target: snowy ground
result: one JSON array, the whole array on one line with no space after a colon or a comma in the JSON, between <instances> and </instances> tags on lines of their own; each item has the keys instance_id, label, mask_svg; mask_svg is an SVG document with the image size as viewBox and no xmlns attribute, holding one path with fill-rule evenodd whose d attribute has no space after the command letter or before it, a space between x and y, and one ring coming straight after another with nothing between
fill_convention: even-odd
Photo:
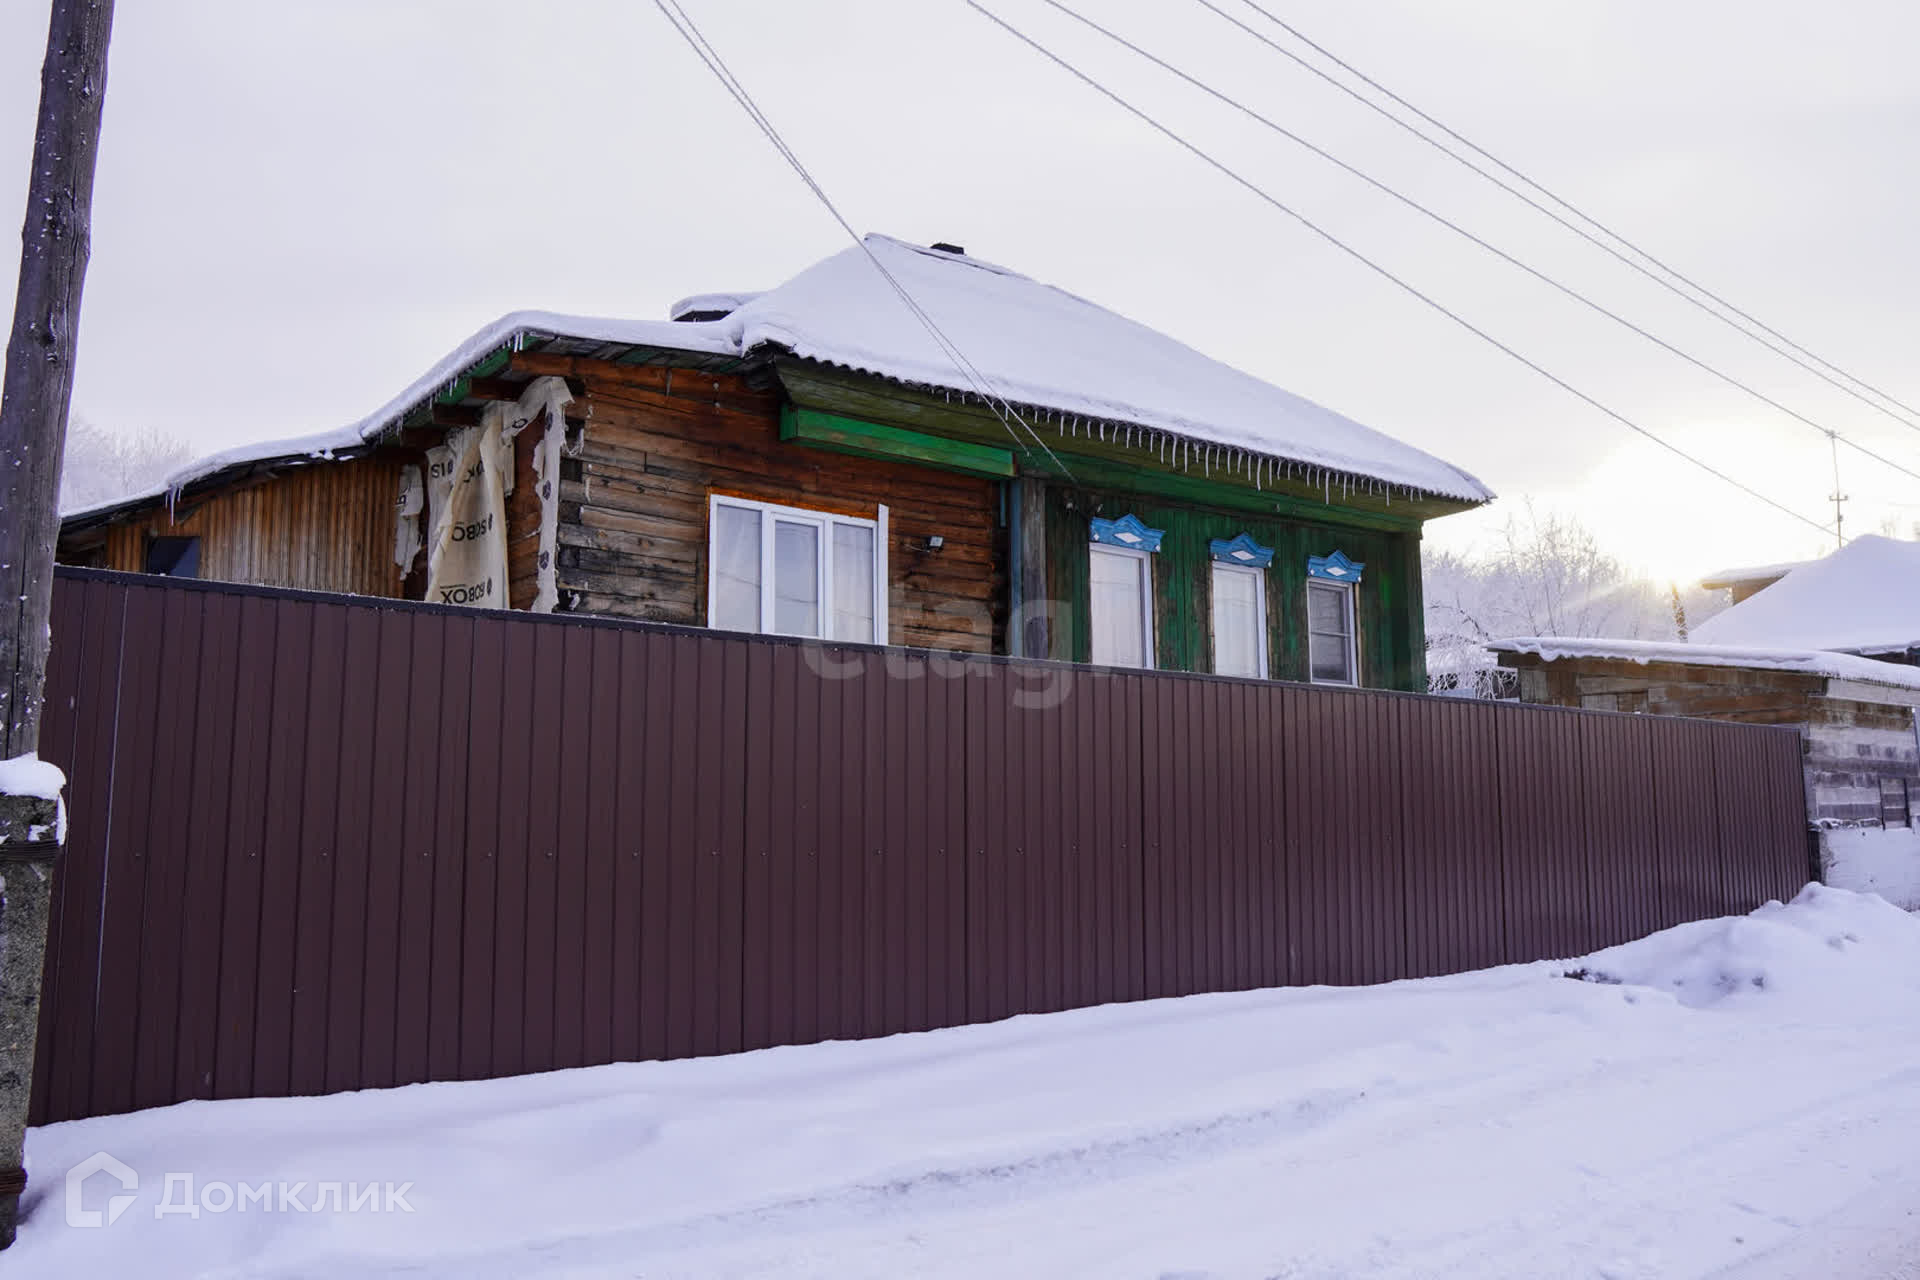
<instances>
[{"instance_id":1,"label":"snowy ground","mask_svg":"<svg viewBox=\"0 0 1920 1280\"><path fill-rule=\"evenodd\" d=\"M37 1204L3 1267L10 1278L104 1275L563 1277L612 1276L1593 1277L1920 1277L1920 922L1875 898L1811 887L1794 905L1678 929L1585 959L1586 982L1545 964L1359 990L1284 990L1119 1006L880 1041L303 1100L204 1103L36 1130L29 1141ZM67 1226L63 1174L99 1150L137 1171L140 1188L116 1223ZM293 1203L155 1217L167 1172L193 1174L197 1202L220 1204L206 1184L306 1183ZM412 1212L311 1212L324 1182L403 1184ZM105 1172L87 1181L76 1209L99 1212L119 1189Z\"/></svg>"}]
</instances>

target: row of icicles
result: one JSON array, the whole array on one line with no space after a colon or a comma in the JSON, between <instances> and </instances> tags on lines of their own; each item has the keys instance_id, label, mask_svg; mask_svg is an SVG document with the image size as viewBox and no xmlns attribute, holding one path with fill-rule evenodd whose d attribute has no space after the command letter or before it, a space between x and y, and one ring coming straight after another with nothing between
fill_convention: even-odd
<instances>
[{"instance_id":1,"label":"row of icicles","mask_svg":"<svg viewBox=\"0 0 1920 1280\"><path fill-rule=\"evenodd\" d=\"M1344 500L1357 490L1378 497L1390 505L1395 488L1414 495L1417 490L1230 446L1197 442L1173 434L1124 423L1086 417L1035 406L1021 415L1054 425L1061 436L1092 438L1130 448L1151 448L1162 463L1188 472L1197 460L1208 477L1215 471L1246 476L1258 490L1277 478L1298 478L1320 486L1328 503L1336 490ZM963 403L979 399L967 393L941 388L949 404L957 395Z\"/></svg>"}]
</instances>

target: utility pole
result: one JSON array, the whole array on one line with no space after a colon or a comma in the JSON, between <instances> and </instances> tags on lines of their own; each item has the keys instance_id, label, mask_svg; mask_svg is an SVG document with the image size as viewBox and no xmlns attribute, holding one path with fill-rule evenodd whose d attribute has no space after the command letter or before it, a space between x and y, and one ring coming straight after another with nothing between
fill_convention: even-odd
<instances>
[{"instance_id":1,"label":"utility pole","mask_svg":"<svg viewBox=\"0 0 1920 1280\"><path fill-rule=\"evenodd\" d=\"M43 703L60 479L75 363L77 327L90 242L92 193L105 87L113 0L52 0L16 304L0 396L0 761L36 752ZM54 804L41 797L0 795L0 1249L14 1240L20 1194L26 1186L23 1150L33 1071L50 897L58 839L50 839Z\"/></svg>"},{"instance_id":2,"label":"utility pole","mask_svg":"<svg viewBox=\"0 0 1920 1280\"><path fill-rule=\"evenodd\" d=\"M1829 497L1835 508L1835 523L1836 549L1844 548L1845 540L1843 531L1844 523L1843 504L1850 498L1842 491L1837 446L1838 437L1836 432L1829 431L1833 466L1834 488Z\"/></svg>"}]
</instances>

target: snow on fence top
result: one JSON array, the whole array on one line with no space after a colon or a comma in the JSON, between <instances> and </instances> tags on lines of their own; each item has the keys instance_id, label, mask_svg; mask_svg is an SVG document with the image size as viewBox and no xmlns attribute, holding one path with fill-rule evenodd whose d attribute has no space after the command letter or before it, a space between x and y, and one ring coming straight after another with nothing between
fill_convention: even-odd
<instances>
[{"instance_id":1,"label":"snow on fence top","mask_svg":"<svg viewBox=\"0 0 1920 1280\"><path fill-rule=\"evenodd\" d=\"M33 752L0 761L0 795L58 800L65 783L65 775L57 765L39 759Z\"/></svg>"},{"instance_id":2,"label":"snow on fence top","mask_svg":"<svg viewBox=\"0 0 1920 1280\"><path fill-rule=\"evenodd\" d=\"M1864 534L1826 557L1794 568L1778 581L1696 627L1693 636L1708 644L1839 650L1860 653L1891 652L1920 647L1920 543Z\"/></svg>"},{"instance_id":3,"label":"snow on fence top","mask_svg":"<svg viewBox=\"0 0 1920 1280\"><path fill-rule=\"evenodd\" d=\"M1518 637L1493 640L1485 646L1492 651L1536 655L1548 661L1577 658L1620 659L1642 664L1658 662L1794 671L1853 682L1878 684L1894 688L1920 690L1920 669L1832 651L1805 649L1746 647L1679 642L1656 642L1599 638L1561 637Z\"/></svg>"},{"instance_id":4,"label":"snow on fence top","mask_svg":"<svg viewBox=\"0 0 1920 1280\"><path fill-rule=\"evenodd\" d=\"M279 459L322 458L366 444L494 351L536 337L563 337L739 357L770 348L908 383L974 396L981 390L944 352L866 254L870 251L964 357L990 398L1101 423L1129 425L1392 487L1476 503L1494 496L1476 477L1418 449L1201 354L1184 344L1061 290L970 257L870 234L863 243L819 262L769 293L699 295L676 304L675 313L704 314L734 306L723 318L693 321L633 321L529 311L511 313L473 335L399 395L357 423L311 436L252 444L197 459L150 491L62 513L70 519L165 495L231 467Z\"/></svg>"}]
</instances>

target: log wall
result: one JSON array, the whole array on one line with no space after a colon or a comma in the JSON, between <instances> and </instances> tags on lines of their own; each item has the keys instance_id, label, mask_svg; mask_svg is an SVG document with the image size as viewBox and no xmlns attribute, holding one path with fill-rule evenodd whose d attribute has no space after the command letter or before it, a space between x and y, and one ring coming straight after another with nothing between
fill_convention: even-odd
<instances>
[{"instance_id":1,"label":"log wall","mask_svg":"<svg viewBox=\"0 0 1920 1280\"><path fill-rule=\"evenodd\" d=\"M995 482L910 464L845 455L779 439L779 394L729 375L578 360L568 370L586 383L591 410L579 450L563 464L558 585L577 611L691 625L706 624L709 497L715 492L872 518L879 503L889 506L889 643L991 653L1004 620L1005 540ZM945 538L941 551L925 550L929 536Z\"/></svg>"}]
</instances>

